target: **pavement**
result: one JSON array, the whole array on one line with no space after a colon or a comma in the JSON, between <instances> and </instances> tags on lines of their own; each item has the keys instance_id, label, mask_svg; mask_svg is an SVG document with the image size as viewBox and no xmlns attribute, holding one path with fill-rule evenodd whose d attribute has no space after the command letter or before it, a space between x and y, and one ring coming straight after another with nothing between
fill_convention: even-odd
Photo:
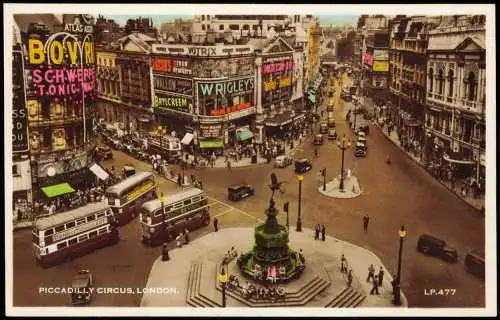
<instances>
[{"instance_id":1,"label":"pavement","mask_svg":"<svg viewBox=\"0 0 500 320\"><path fill-rule=\"evenodd\" d=\"M358 179L354 176L346 177L344 181L344 190L341 191L339 187L340 175L333 180L327 183L326 184L326 190L323 190L323 186L318 187L318 191L323 195L329 197L343 199L348 199L357 197L361 195L362 191L360 187Z\"/></svg>"},{"instance_id":2,"label":"pavement","mask_svg":"<svg viewBox=\"0 0 500 320\"><path fill-rule=\"evenodd\" d=\"M215 262L219 264L225 253L229 250L229 246L234 246L237 252L245 252L251 249L254 238L254 228L224 228L216 232L212 232L181 247L169 251L170 260L163 262L160 255L154 262L147 281L146 288L169 288L168 293L143 295L141 302L141 307L187 307L186 299L189 268L190 263ZM326 241L314 240L314 231L309 229L303 229L302 233L291 230L289 246L295 250L302 249L306 259L306 269L308 260L321 255L325 261L339 261L341 254L345 255L348 265L352 268L353 278L361 284L361 290L366 294L366 298L359 307L395 307L392 303L392 288L391 283L393 279L390 272L373 252L345 241L326 235ZM366 279L370 263L375 267L377 273L381 266L385 273L383 285L380 289L380 295L370 295L371 285ZM227 307L242 307L242 303L228 297ZM406 297L402 293L402 307L408 306ZM324 309L325 314L329 312L328 309ZM227 239L231 239L230 245Z\"/></svg>"}]
</instances>

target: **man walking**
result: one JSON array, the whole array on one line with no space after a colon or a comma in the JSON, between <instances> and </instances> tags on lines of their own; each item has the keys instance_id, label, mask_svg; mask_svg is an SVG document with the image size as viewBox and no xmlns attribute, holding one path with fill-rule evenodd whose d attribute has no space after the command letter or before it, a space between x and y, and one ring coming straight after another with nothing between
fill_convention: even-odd
<instances>
[{"instance_id":1,"label":"man walking","mask_svg":"<svg viewBox=\"0 0 500 320\"><path fill-rule=\"evenodd\" d=\"M367 282L369 282L371 278L372 279L374 278L374 274L375 270L373 264L370 264L368 271L369 271L368 273Z\"/></svg>"},{"instance_id":2,"label":"man walking","mask_svg":"<svg viewBox=\"0 0 500 320\"><path fill-rule=\"evenodd\" d=\"M189 234L188 236L189 230L187 229L185 229L184 236L185 240L185 244L189 244L190 239L189 238Z\"/></svg>"},{"instance_id":3,"label":"man walking","mask_svg":"<svg viewBox=\"0 0 500 320\"><path fill-rule=\"evenodd\" d=\"M378 289L379 283L378 276L375 275L373 278L373 286L371 291L370 292L370 293L372 296L375 292L378 296L380 294Z\"/></svg>"},{"instance_id":4,"label":"man walking","mask_svg":"<svg viewBox=\"0 0 500 320\"><path fill-rule=\"evenodd\" d=\"M347 272L347 262L345 257L343 253L341 256L341 272Z\"/></svg>"},{"instance_id":5,"label":"man walking","mask_svg":"<svg viewBox=\"0 0 500 320\"><path fill-rule=\"evenodd\" d=\"M320 229L320 225L318 223L317 226L315 228L315 240L318 240L319 238Z\"/></svg>"},{"instance_id":6,"label":"man walking","mask_svg":"<svg viewBox=\"0 0 500 320\"><path fill-rule=\"evenodd\" d=\"M213 224L215 232L218 232L218 219L216 218L214 218Z\"/></svg>"},{"instance_id":7,"label":"man walking","mask_svg":"<svg viewBox=\"0 0 500 320\"><path fill-rule=\"evenodd\" d=\"M162 252L162 261L166 261L170 260L167 244L166 242L163 243Z\"/></svg>"},{"instance_id":8,"label":"man walking","mask_svg":"<svg viewBox=\"0 0 500 320\"><path fill-rule=\"evenodd\" d=\"M231 162L229 158L227 161L227 167L230 172L231 170Z\"/></svg>"},{"instance_id":9,"label":"man walking","mask_svg":"<svg viewBox=\"0 0 500 320\"><path fill-rule=\"evenodd\" d=\"M377 285L382 286L383 282L384 273L383 268L381 265L378 275L379 283L379 284Z\"/></svg>"},{"instance_id":10,"label":"man walking","mask_svg":"<svg viewBox=\"0 0 500 320\"><path fill-rule=\"evenodd\" d=\"M367 232L369 222L369 218L368 215L365 214L363 218L363 221L364 231Z\"/></svg>"},{"instance_id":11,"label":"man walking","mask_svg":"<svg viewBox=\"0 0 500 320\"><path fill-rule=\"evenodd\" d=\"M326 234L325 226L323 225L321 225L321 229L322 241L325 241L325 232Z\"/></svg>"},{"instance_id":12,"label":"man walking","mask_svg":"<svg viewBox=\"0 0 500 320\"><path fill-rule=\"evenodd\" d=\"M347 278L347 283L348 287L351 287L352 281L353 280L352 275L352 269L349 269L348 275Z\"/></svg>"}]
</instances>

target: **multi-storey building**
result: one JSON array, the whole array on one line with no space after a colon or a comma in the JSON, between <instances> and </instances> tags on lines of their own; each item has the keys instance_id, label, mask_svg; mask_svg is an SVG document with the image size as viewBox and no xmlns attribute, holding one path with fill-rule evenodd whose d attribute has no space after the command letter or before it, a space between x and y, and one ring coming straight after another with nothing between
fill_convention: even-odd
<instances>
[{"instance_id":1,"label":"multi-storey building","mask_svg":"<svg viewBox=\"0 0 500 320\"><path fill-rule=\"evenodd\" d=\"M448 164L454 168L457 175L476 177L484 187L485 167L485 105L486 99L485 90L486 86L485 43L485 15L462 15L460 16L444 16L439 26L429 32L427 71L427 101L428 108L425 115L426 143L425 151L429 161Z\"/></svg>"},{"instance_id":2,"label":"multi-storey building","mask_svg":"<svg viewBox=\"0 0 500 320\"><path fill-rule=\"evenodd\" d=\"M125 35L122 27L112 19L106 19L102 16L98 16L96 20L96 40L95 38L96 45L105 45L110 44Z\"/></svg>"},{"instance_id":3,"label":"multi-storey building","mask_svg":"<svg viewBox=\"0 0 500 320\"><path fill-rule=\"evenodd\" d=\"M427 47L427 37L428 31L436 26L440 17L416 16L410 17L400 17L396 18L390 22L390 50L389 55L390 67L389 65L390 74L389 89L391 93L392 102L390 110L392 120L397 126L401 136L412 141L416 140L420 150L423 143L423 127L425 110L426 94L426 79L427 57L426 53Z\"/></svg>"},{"instance_id":4,"label":"multi-storey building","mask_svg":"<svg viewBox=\"0 0 500 320\"><path fill-rule=\"evenodd\" d=\"M15 15L14 19L21 33L24 56L28 57L24 64L26 79L26 101L32 180L33 199L43 197L42 188L51 185L67 183L76 188L94 182L89 177L88 165L92 162L92 150L95 144L95 137L93 131L93 121L96 117L95 97L96 81L95 56L93 37L93 18L86 15L63 15L62 19L51 14L43 15ZM34 20L48 23L32 23ZM66 48L75 48L74 52Z\"/></svg>"},{"instance_id":5,"label":"multi-storey building","mask_svg":"<svg viewBox=\"0 0 500 320\"><path fill-rule=\"evenodd\" d=\"M97 69L98 79L98 102L100 118L104 119L108 123L119 123L122 118L120 115L121 95L121 85L119 69L116 64L117 49L109 46L98 46L96 49Z\"/></svg>"}]
</instances>

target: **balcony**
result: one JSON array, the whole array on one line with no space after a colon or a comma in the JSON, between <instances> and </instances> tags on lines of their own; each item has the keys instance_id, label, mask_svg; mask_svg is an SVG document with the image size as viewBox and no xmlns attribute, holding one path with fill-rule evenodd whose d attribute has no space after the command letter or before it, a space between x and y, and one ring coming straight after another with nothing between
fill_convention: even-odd
<instances>
[{"instance_id":1,"label":"balcony","mask_svg":"<svg viewBox=\"0 0 500 320\"><path fill-rule=\"evenodd\" d=\"M49 126L67 125L72 124L78 123L82 121L83 121L83 116L77 116L73 117L70 117L62 119L58 119L50 120L52 119L31 120L29 122L29 127L32 128L39 128Z\"/></svg>"},{"instance_id":2,"label":"balcony","mask_svg":"<svg viewBox=\"0 0 500 320\"><path fill-rule=\"evenodd\" d=\"M456 106L460 109L466 111L475 113L480 114L484 113L484 102L480 102L467 100L463 99L456 99Z\"/></svg>"}]
</instances>

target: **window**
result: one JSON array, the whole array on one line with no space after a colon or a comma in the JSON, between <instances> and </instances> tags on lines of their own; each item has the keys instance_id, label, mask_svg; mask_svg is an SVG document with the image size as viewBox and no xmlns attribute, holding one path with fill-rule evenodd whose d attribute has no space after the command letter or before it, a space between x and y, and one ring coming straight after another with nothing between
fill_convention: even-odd
<instances>
[{"instance_id":1,"label":"window","mask_svg":"<svg viewBox=\"0 0 500 320\"><path fill-rule=\"evenodd\" d=\"M75 222L70 222L66 224L66 227L67 229L75 227Z\"/></svg>"},{"instance_id":2,"label":"window","mask_svg":"<svg viewBox=\"0 0 500 320\"><path fill-rule=\"evenodd\" d=\"M44 234L46 235L44 236L49 236L53 234L54 232L54 230L53 229L50 229L46 230Z\"/></svg>"},{"instance_id":3,"label":"window","mask_svg":"<svg viewBox=\"0 0 500 320\"><path fill-rule=\"evenodd\" d=\"M239 30L240 26L237 24L231 24L230 26L229 24L229 29L232 30L237 30L235 31Z\"/></svg>"},{"instance_id":4,"label":"window","mask_svg":"<svg viewBox=\"0 0 500 320\"><path fill-rule=\"evenodd\" d=\"M92 238L97 236L97 231L93 231L89 233L89 238Z\"/></svg>"},{"instance_id":5,"label":"window","mask_svg":"<svg viewBox=\"0 0 500 320\"><path fill-rule=\"evenodd\" d=\"M104 217L105 216L105 212L102 212L97 214L97 218Z\"/></svg>"},{"instance_id":6,"label":"window","mask_svg":"<svg viewBox=\"0 0 500 320\"><path fill-rule=\"evenodd\" d=\"M433 92L434 78L434 73L433 68L430 68L429 73L429 92Z\"/></svg>"},{"instance_id":7,"label":"window","mask_svg":"<svg viewBox=\"0 0 500 320\"><path fill-rule=\"evenodd\" d=\"M71 239L68 241L69 246L77 244L77 239L75 238Z\"/></svg>"},{"instance_id":8,"label":"window","mask_svg":"<svg viewBox=\"0 0 500 320\"><path fill-rule=\"evenodd\" d=\"M206 31L206 28L204 24L202 24L202 30L205 31Z\"/></svg>"},{"instance_id":9,"label":"window","mask_svg":"<svg viewBox=\"0 0 500 320\"><path fill-rule=\"evenodd\" d=\"M454 96L453 95L454 75L453 70L449 70L448 75L448 86L449 84L448 91L448 96L450 97Z\"/></svg>"},{"instance_id":10,"label":"window","mask_svg":"<svg viewBox=\"0 0 500 320\"><path fill-rule=\"evenodd\" d=\"M76 225L81 225L86 223L86 222L85 218L80 219L76 220Z\"/></svg>"},{"instance_id":11,"label":"window","mask_svg":"<svg viewBox=\"0 0 500 320\"><path fill-rule=\"evenodd\" d=\"M438 73L438 77L437 82L438 80L438 92L441 96L443 94L444 88L444 79L443 70L441 69L439 69Z\"/></svg>"},{"instance_id":12,"label":"window","mask_svg":"<svg viewBox=\"0 0 500 320\"><path fill-rule=\"evenodd\" d=\"M60 226L55 227L55 232L57 232L55 233L60 232L65 230L65 226L64 225L60 225Z\"/></svg>"},{"instance_id":13,"label":"window","mask_svg":"<svg viewBox=\"0 0 500 320\"><path fill-rule=\"evenodd\" d=\"M185 200L184 203L185 206L191 204L191 199L187 199L189 200Z\"/></svg>"},{"instance_id":14,"label":"window","mask_svg":"<svg viewBox=\"0 0 500 320\"><path fill-rule=\"evenodd\" d=\"M103 234L107 232L107 227L105 227L98 229L98 235L99 235Z\"/></svg>"},{"instance_id":15,"label":"window","mask_svg":"<svg viewBox=\"0 0 500 320\"><path fill-rule=\"evenodd\" d=\"M205 15L202 15L201 18L202 21L206 20L205 19Z\"/></svg>"},{"instance_id":16,"label":"window","mask_svg":"<svg viewBox=\"0 0 500 320\"><path fill-rule=\"evenodd\" d=\"M477 92L477 85L476 78L474 72L469 72L468 76L464 82L466 89L466 96L467 100L472 101L476 100Z\"/></svg>"},{"instance_id":17,"label":"window","mask_svg":"<svg viewBox=\"0 0 500 320\"><path fill-rule=\"evenodd\" d=\"M83 234L85 235L82 235L77 238L78 240L78 242L82 242L88 239L88 234Z\"/></svg>"},{"instance_id":18,"label":"window","mask_svg":"<svg viewBox=\"0 0 500 320\"><path fill-rule=\"evenodd\" d=\"M166 212L170 212L168 211L172 210L172 206L167 206L165 209Z\"/></svg>"},{"instance_id":19,"label":"window","mask_svg":"<svg viewBox=\"0 0 500 320\"><path fill-rule=\"evenodd\" d=\"M20 176L20 174L18 170L18 165L14 165L13 164L12 169L13 176Z\"/></svg>"},{"instance_id":20,"label":"window","mask_svg":"<svg viewBox=\"0 0 500 320\"><path fill-rule=\"evenodd\" d=\"M224 25L222 24L219 25L219 30L222 31L224 30Z\"/></svg>"},{"instance_id":21,"label":"window","mask_svg":"<svg viewBox=\"0 0 500 320\"><path fill-rule=\"evenodd\" d=\"M67 242L62 242L57 244L57 249L59 250L63 249L67 247Z\"/></svg>"},{"instance_id":22,"label":"window","mask_svg":"<svg viewBox=\"0 0 500 320\"><path fill-rule=\"evenodd\" d=\"M192 198L192 202L196 202L200 200L200 196L197 196Z\"/></svg>"},{"instance_id":23,"label":"window","mask_svg":"<svg viewBox=\"0 0 500 320\"><path fill-rule=\"evenodd\" d=\"M96 219L95 215L91 215L93 216L88 216L87 218L87 222L88 222L92 221Z\"/></svg>"}]
</instances>

